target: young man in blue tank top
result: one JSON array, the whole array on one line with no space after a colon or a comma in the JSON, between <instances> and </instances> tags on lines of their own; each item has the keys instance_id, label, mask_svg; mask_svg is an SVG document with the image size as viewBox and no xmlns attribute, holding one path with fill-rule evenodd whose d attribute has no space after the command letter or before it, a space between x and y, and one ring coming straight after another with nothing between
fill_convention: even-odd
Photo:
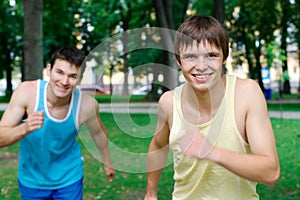
<instances>
[{"instance_id":1,"label":"young man in blue tank top","mask_svg":"<svg viewBox=\"0 0 300 200\"><path fill-rule=\"evenodd\" d=\"M225 63L229 52L229 37L224 27L215 18L204 16L192 16L181 25L176 33L174 46L176 59L186 80L184 84L171 91L165 92L161 97L158 104L158 123L153 137L149 147L147 162L148 174L147 190L144 200L157 200L158 183L170 148L174 156L174 177L175 183L172 198L180 200L203 199L258 199L259 197L256 191L256 182L271 185L275 184L279 177L280 171L274 135L268 114L265 98L260 88L256 82L250 79L242 79L228 75L222 75L222 67Z\"/></svg>"},{"instance_id":2,"label":"young man in blue tank top","mask_svg":"<svg viewBox=\"0 0 300 200\"><path fill-rule=\"evenodd\" d=\"M26 200L39 199L51 199L78 200L82 199L83 183L83 163L79 145L76 140L80 126L86 124L91 135L103 158L105 173L110 182L116 174L111 162L108 146L108 137L106 129L100 118L98 111L98 103L93 97L81 94L76 85L80 79L84 70L83 61L86 59L82 52L72 47L65 47L56 51L51 58L51 63L47 65L47 74L49 77L49 81L38 80L22 82L14 92L6 110L3 115L0 124L0 145L1 147L10 145L20 141L20 146L18 176L19 187L22 199ZM21 123L20 123L25 115L27 118Z\"/></svg>"}]
</instances>

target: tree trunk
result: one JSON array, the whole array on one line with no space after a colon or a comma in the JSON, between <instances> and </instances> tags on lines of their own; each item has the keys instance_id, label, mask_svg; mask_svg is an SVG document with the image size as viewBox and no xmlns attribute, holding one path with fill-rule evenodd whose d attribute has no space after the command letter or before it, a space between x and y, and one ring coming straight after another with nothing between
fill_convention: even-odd
<instances>
[{"instance_id":1,"label":"tree trunk","mask_svg":"<svg viewBox=\"0 0 300 200\"><path fill-rule=\"evenodd\" d=\"M261 67L262 69L260 61L261 51L261 44L259 41L259 46L256 48L254 52L255 52L256 66L256 74L258 82L259 85L263 93L265 90L265 88L262 80Z\"/></svg>"},{"instance_id":2,"label":"tree trunk","mask_svg":"<svg viewBox=\"0 0 300 200\"><path fill-rule=\"evenodd\" d=\"M288 12L289 4L287 0L282 0L281 3L282 9L281 28L281 49L284 50L286 58L287 56L287 43L288 31L287 33L288 25L288 17L289 19ZM291 93L290 89L290 84L289 79L285 79L283 82L283 94L289 94ZM288 67L287 60L286 60L282 62L282 68L283 74L286 73L288 74Z\"/></svg>"},{"instance_id":3,"label":"tree trunk","mask_svg":"<svg viewBox=\"0 0 300 200\"><path fill-rule=\"evenodd\" d=\"M167 29L161 29L161 42L163 43L164 47L168 54L167 59L166 59L164 64L166 64L166 69L162 70L164 71L164 87L166 87L169 89L174 89L178 84L178 66L177 66L175 61L174 60L173 51L174 53L173 44L174 34L169 30L174 30L174 27L172 11L172 0L164 0L166 1L158 0L154 0L154 5L158 22L159 27L165 28Z\"/></svg>"},{"instance_id":4,"label":"tree trunk","mask_svg":"<svg viewBox=\"0 0 300 200\"><path fill-rule=\"evenodd\" d=\"M128 51L128 36L127 32L129 28L129 22L131 18L131 13L132 11L130 2L128 2L128 10L126 14L124 15L122 15L122 19L123 25L122 25L124 32L122 35L123 51L124 53L122 57L123 57L124 63L124 78L122 95L124 96L128 96L129 95L128 86L128 71L129 73L128 64L128 57L127 59Z\"/></svg>"},{"instance_id":5,"label":"tree trunk","mask_svg":"<svg viewBox=\"0 0 300 200\"><path fill-rule=\"evenodd\" d=\"M222 24L224 24L225 18L225 13L224 0L214 0L213 5L214 7L213 12L213 16Z\"/></svg>"},{"instance_id":6,"label":"tree trunk","mask_svg":"<svg viewBox=\"0 0 300 200\"><path fill-rule=\"evenodd\" d=\"M24 39L23 43L24 59L22 70L22 81L27 80L33 80L37 79L42 78L43 64L43 35L42 28L43 6L43 0L23 0L24 18Z\"/></svg>"},{"instance_id":7,"label":"tree trunk","mask_svg":"<svg viewBox=\"0 0 300 200\"><path fill-rule=\"evenodd\" d=\"M225 18L225 13L224 0L214 0L213 5L213 16L222 24L224 24ZM222 74L226 74L226 67L223 63L222 70Z\"/></svg>"}]
</instances>

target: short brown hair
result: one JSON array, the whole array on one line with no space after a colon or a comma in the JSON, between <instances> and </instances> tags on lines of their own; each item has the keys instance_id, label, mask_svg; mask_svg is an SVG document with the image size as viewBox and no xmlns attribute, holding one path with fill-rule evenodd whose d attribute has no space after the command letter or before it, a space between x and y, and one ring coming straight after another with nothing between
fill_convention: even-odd
<instances>
[{"instance_id":1,"label":"short brown hair","mask_svg":"<svg viewBox=\"0 0 300 200\"><path fill-rule=\"evenodd\" d=\"M199 15L195 15L185 20L178 29L175 35L174 48L176 60L181 64L180 55L180 48L185 47L192 45L195 40L198 44L201 42L206 41L210 44L222 50L223 54L223 61L227 59L229 52L229 37L227 32L224 27L219 21L212 17L208 16Z\"/></svg>"}]
</instances>

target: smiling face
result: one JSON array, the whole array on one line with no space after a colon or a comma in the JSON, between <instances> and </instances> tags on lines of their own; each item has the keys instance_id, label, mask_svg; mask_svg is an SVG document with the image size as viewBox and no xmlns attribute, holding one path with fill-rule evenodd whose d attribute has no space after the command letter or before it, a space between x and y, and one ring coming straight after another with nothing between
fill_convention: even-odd
<instances>
[{"instance_id":1,"label":"smiling face","mask_svg":"<svg viewBox=\"0 0 300 200\"><path fill-rule=\"evenodd\" d=\"M176 58L178 64L181 68L186 80L188 81L195 91L207 91L211 89L217 89L222 87L224 88L221 77L222 65L225 63L229 53L229 38L224 26L218 22L215 18L201 15L195 15L185 20L180 26L175 34L174 45L175 58Z\"/></svg>"},{"instance_id":2,"label":"smiling face","mask_svg":"<svg viewBox=\"0 0 300 200\"><path fill-rule=\"evenodd\" d=\"M50 79L49 81L50 91L56 98L60 98L69 97L76 86L78 73L79 73L79 68L65 60L61 59L56 59L52 68L52 70L50 64L47 67L47 75L48 75Z\"/></svg>"},{"instance_id":3,"label":"smiling face","mask_svg":"<svg viewBox=\"0 0 300 200\"><path fill-rule=\"evenodd\" d=\"M182 70L182 72L185 78L191 85L195 90L200 91L206 91L212 87L217 82L221 79L222 66L225 61L223 55L222 50L217 48L216 46L212 45L206 41L199 43L195 42L191 45L187 46L183 46L179 48L180 59L180 63L178 63Z\"/></svg>"}]
</instances>

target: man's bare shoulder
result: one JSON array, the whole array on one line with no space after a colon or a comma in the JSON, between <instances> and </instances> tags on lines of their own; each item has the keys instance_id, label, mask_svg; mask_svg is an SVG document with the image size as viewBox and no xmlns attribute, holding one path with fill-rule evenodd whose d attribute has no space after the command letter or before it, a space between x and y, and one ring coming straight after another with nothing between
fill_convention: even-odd
<instances>
[{"instance_id":1,"label":"man's bare shoulder","mask_svg":"<svg viewBox=\"0 0 300 200\"><path fill-rule=\"evenodd\" d=\"M29 92L29 93L34 91L35 92L36 92L37 86L37 80L33 80L35 81L27 81L21 82L18 86L15 91L20 92Z\"/></svg>"},{"instance_id":2,"label":"man's bare shoulder","mask_svg":"<svg viewBox=\"0 0 300 200\"><path fill-rule=\"evenodd\" d=\"M79 123L81 124L86 123L86 122L92 120L90 119L95 119L99 112L99 107L98 103L95 98L94 98L91 96L86 94L82 94L82 97L80 107Z\"/></svg>"},{"instance_id":3,"label":"man's bare shoulder","mask_svg":"<svg viewBox=\"0 0 300 200\"><path fill-rule=\"evenodd\" d=\"M248 79L237 78L236 86L237 90L237 92L246 94L250 94L260 92L259 90L260 88L258 84L255 80L247 78Z\"/></svg>"},{"instance_id":4,"label":"man's bare shoulder","mask_svg":"<svg viewBox=\"0 0 300 200\"><path fill-rule=\"evenodd\" d=\"M173 102L173 91L168 91L164 93L163 93L159 100L158 104L160 105L158 106L168 107L172 106Z\"/></svg>"},{"instance_id":5,"label":"man's bare shoulder","mask_svg":"<svg viewBox=\"0 0 300 200\"><path fill-rule=\"evenodd\" d=\"M170 116L168 117L172 116L173 108L173 91L168 91L164 93L163 94L160 98L158 102L158 113L161 114L165 115L166 116Z\"/></svg>"},{"instance_id":6,"label":"man's bare shoulder","mask_svg":"<svg viewBox=\"0 0 300 200\"><path fill-rule=\"evenodd\" d=\"M20 83L13 93L12 99L18 99L24 101L22 102L28 101L26 100L32 101L32 99L36 97L37 89L37 81L25 81Z\"/></svg>"},{"instance_id":7,"label":"man's bare shoulder","mask_svg":"<svg viewBox=\"0 0 300 200\"><path fill-rule=\"evenodd\" d=\"M238 104L245 107L246 108L253 106L257 106L263 104L265 104L265 100L264 95L259 85L255 80L251 79L242 79L238 78L237 80L235 96L236 96L235 101Z\"/></svg>"},{"instance_id":8,"label":"man's bare shoulder","mask_svg":"<svg viewBox=\"0 0 300 200\"><path fill-rule=\"evenodd\" d=\"M25 112L30 113L33 111L36 100L37 86L37 81L24 81L23 83L22 81L14 91L12 95L7 108L5 112L5 116L6 116L5 120L9 120L10 122L15 121L12 124L18 123L20 118L24 115Z\"/></svg>"},{"instance_id":9,"label":"man's bare shoulder","mask_svg":"<svg viewBox=\"0 0 300 200\"><path fill-rule=\"evenodd\" d=\"M82 94L81 111L82 112L86 113L84 114L88 114L90 113L96 109L98 109L98 103L95 98L91 96L86 94Z\"/></svg>"}]
</instances>

